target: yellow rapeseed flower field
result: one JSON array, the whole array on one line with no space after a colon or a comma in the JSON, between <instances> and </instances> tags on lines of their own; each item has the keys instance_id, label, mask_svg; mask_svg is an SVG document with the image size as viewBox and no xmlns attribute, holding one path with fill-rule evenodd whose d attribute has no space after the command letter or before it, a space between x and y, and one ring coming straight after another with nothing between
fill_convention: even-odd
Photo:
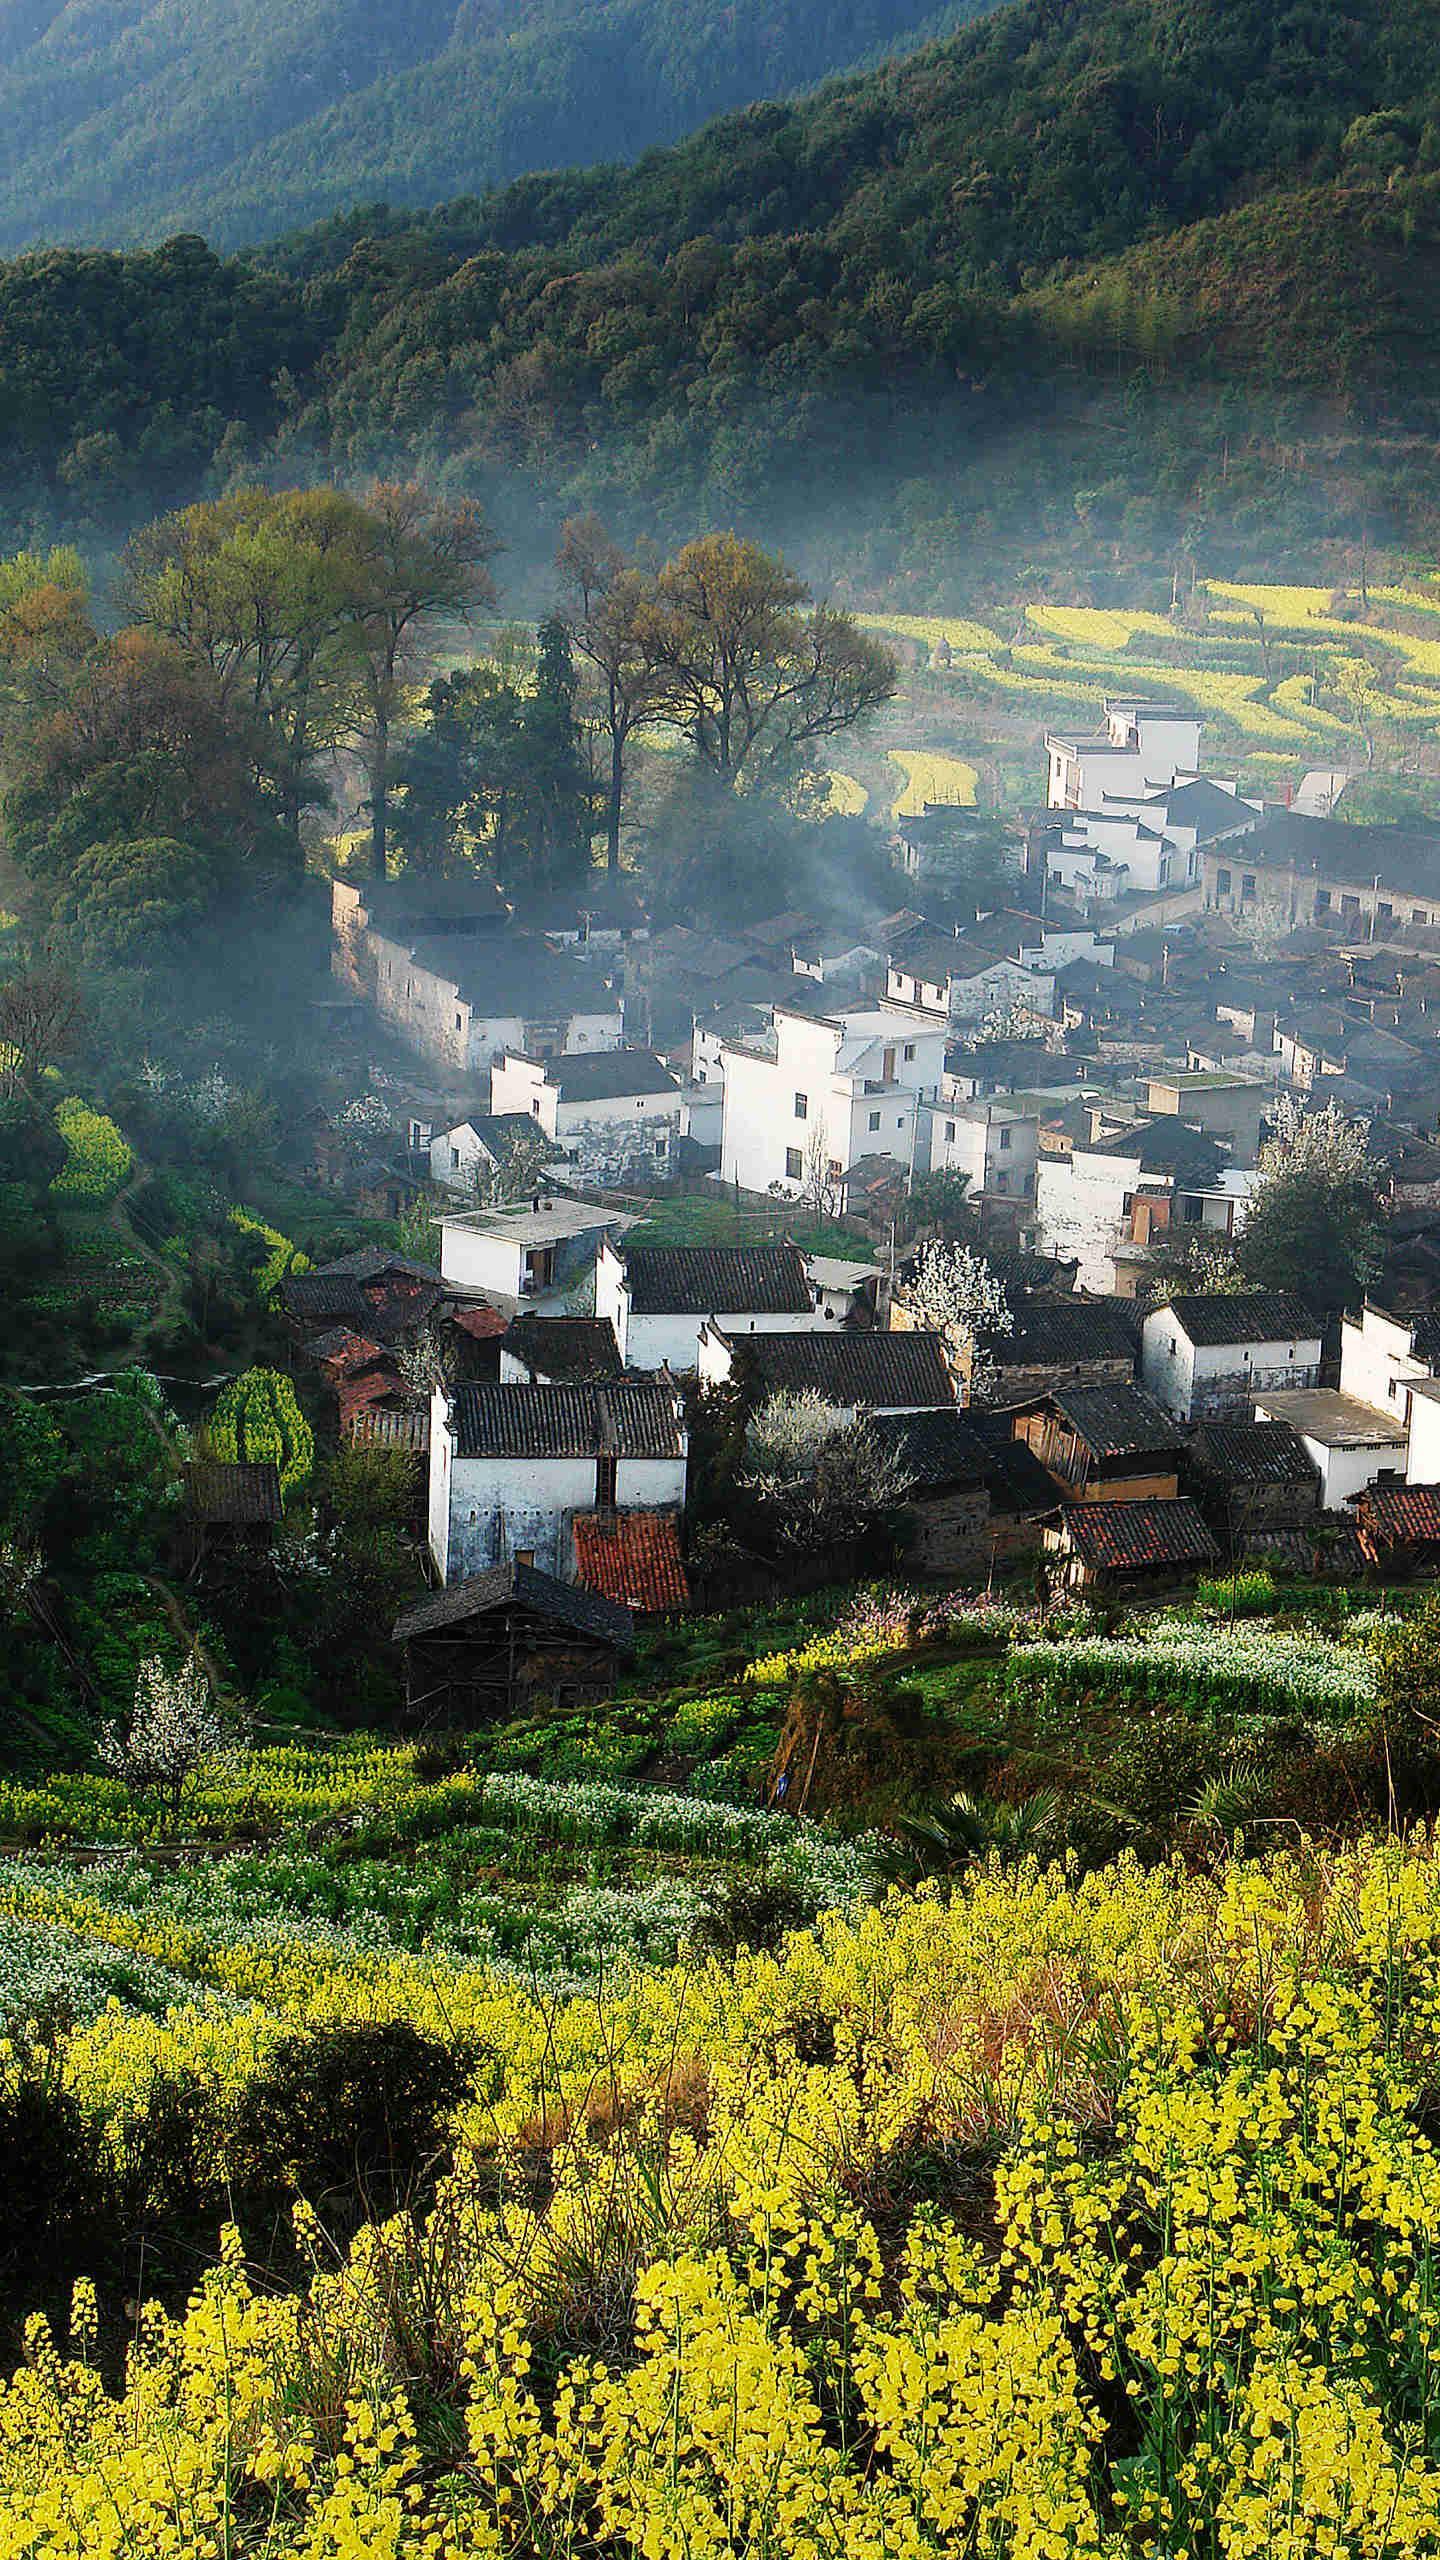
<instances>
[{"instance_id":1,"label":"yellow rapeseed flower field","mask_svg":"<svg viewBox=\"0 0 1440 2560\"><path fill-rule=\"evenodd\" d=\"M1440 2547L1440 2151L1440 1850L1420 1834L1221 1863L1214 1872L981 1868L948 1898L930 1888L791 1938L779 1954L699 1961L567 2003L451 1972L443 1998L475 2071L438 2193L332 2250L310 2204L295 2209L309 2280L286 2291L249 2281L238 2231L184 2307L140 2312L123 2376L98 2367L104 2305L78 2286L67 2342L32 2318L20 2367L0 2395L0 2560L652 2560L1135 2560L1428 2560ZM157 2078L233 2090L255 2064L272 2012L242 2007L91 2029L65 2063L85 2107L138 2113ZM412 1960L377 1959L295 1996L353 2012L420 1992Z\"/></svg>"}]
</instances>

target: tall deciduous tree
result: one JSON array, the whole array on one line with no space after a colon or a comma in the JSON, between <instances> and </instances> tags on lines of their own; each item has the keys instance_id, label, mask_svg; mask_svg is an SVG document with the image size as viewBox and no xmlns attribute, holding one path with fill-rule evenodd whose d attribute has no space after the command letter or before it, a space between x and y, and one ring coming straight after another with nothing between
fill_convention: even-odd
<instances>
[{"instance_id":1,"label":"tall deciduous tree","mask_svg":"<svg viewBox=\"0 0 1440 2560\"><path fill-rule=\"evenodd\" d=\"M136 622L152 627L205 660L227 709L251 716L264 749L259 771L275 795L295 866L301 865L300 814L320 794L312 768L352 727L362 672L359 634L375 597L372 523L358 500L332 487L282 492L249 487L162 519L131 540L122 563L121 596Z\"/></svg>"},{"instance_id":2,"label":"tall deciduous tree","mask_svg":"<svg viewBox=\"0 0 1440 2560\"><path fill-rule=\"evenodd\" d=\"M460 620L496 600L490 564L500 546L480 506L468 498L455 503L434 500L417 481L374 483L365 494L361 544L362 578L351 623L358 689L357 730L368 767L372 870L377 879L385 876L392 729L403 690L415 675L427 629L438 619Z\"/></svg>"},{"instance_id":3,"label":"tall deciduous tree","mask_svg":"<svg viewBox=\"0 0 1440 2560\"><path fill-rule=\"evenodd\" d=\"M689 542L658 574L645 623L646 646L656 669L664 712L685 732L701 760L730 783L749 781L767 766L782 765L805 747L846 730L891 697L897 665L886 647L859 629L851 616L822 604L806 612L810 590L782 559L729 532Z\"/></svg>"},{"instance_id":4,"label":"tall deciduous tree","mask_svg":"<svg viewBox=\"0 0 1440 2560\"><path fill-rule=\"evenodd\" d=\"M1380 1267L1382 1236L1365 1123L1349 1119L1334 1103L1308 1114L1294 1097L1282 1096L1272 1117L1271 1134L1260 1150L1257 1182L1250 1198L1239 1249L1241 1262L1251 1278L1266 1286L1291 1291L1315 1309L1334 1314L1360 1298Z\"/></svg>"},{"instance_id":5,"label":"tall deciduous tree","mask_svg":"<svg viewBox=\"0 0 1440 2560\"><path fill-rule=\"evenodd\" d=\"M575 652L590 672L596 724L605 759L604 829L607 865L612 874L620 869L620 844L632 739L662 698L663 682L648 639L651 602L650 584L593 514L566 523L557 555L565 612Z\"/></svg>"}]
</instances>

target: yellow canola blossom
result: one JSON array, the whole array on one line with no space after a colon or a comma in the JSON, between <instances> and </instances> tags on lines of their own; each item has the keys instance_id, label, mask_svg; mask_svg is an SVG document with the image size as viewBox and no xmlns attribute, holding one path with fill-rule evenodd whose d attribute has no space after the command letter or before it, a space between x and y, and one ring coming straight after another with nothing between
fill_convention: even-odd
<instances>
[{"instance_id":1,"label":"yellow canola blossom","mask_svg":"<svg viewBox=\"0 0 1440 2560\"><path fill-rule=\"evenodd\" d=\"M306 2207L295 2216L310 2281L291 2293L249 2283L236 2234L184 2309L141 2313L123 2378L96 2371L102 2305L79 2287L66 2350L37 2319L0 2404L0 2560L951 2560L1431 2560L1440 2546L1440 2154L1431 2136L1440 2084L1440 1846L1420 1835L1230 1861L1213 1873L980 1868L948 1897L926 1889L792 1938L778 1953L696 1963L559 2005L452 1970L453 2032L482 2057L449 2170L428 2210L365 2227L337 2260ZM109 2120L164 2072L175 2087L245 2069L282 2010L108 2021L70 2047L72 2081ZM316 2017L420 1990L409 1958L387 1984L360 1959L284 1994Z\"/></svg>"},{"instance_id":2,"label":"yellow canola blossom","mask_svg":"<svg viewBox=\"0 0 1440 2560\"><path fill-rule=\"evenodd\" d=\"M975 767L959 757L927 750L903 749L888 751L888 761L898 769L902 782L893 804L893 815L897 818L921 814L928 803L971 807L975 806L978 778Z\"/></svg>"}]
</instances>

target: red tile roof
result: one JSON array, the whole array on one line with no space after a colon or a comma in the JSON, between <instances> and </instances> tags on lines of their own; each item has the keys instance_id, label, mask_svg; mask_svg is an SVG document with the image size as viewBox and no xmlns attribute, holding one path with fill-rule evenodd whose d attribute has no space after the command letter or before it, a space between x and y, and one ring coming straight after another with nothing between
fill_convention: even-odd
<instances>
[{"instance_id":1,"label":"red tile roof","mask_svg":"<svg viewBox=\"0 0 1440 2560\"><path fill-rule=\"evenodd\" d=\"M1070 1505L1061 1516L1072 1547L1090 1566L1123 1571L1182 1562L1214 1562L1220 1553L1214 1539L1194 1505L1184 1498Z\"/></svg>"},{"instance_id":2,"label":"red tile roof","mask_svg":"<svg viewBox=\"0 0 1440 2560\"><path fill-rule=\"evenodd\" d=\"M1362 1539L1369 1543L1388 1545L1399 1543L1440 1541L1440 1486L1399 1484L1391 1486L1375 1483L1355 1496L1355 1508Z\"/></svg>"},{"instance_id":3,"label":"red tile roof","mask_svg":"<svg viewBox=\"0 0 1440 2560\"><path fill-rule=\"evenodd\" d=\"M580 1514L573 1523L577 1572L581 1584L614 1602L640 1612L657 1613L687 1607L690 1594L680 1552L678 1516L673 1512L633 1512Z\"/></svg>"},{"instance_id":4,"label":"red tile roof","mask_svg":"<svg viewBox=\"0 0 1440 2560\"><path fill-rule=\"evenodd\" d=\"M491 1339L502 1335L507 1331L510 1320L499 1308L486 1304L456 1305L450 1312L453 1323L474 1340Z\"/></svg>"}]
</instances>

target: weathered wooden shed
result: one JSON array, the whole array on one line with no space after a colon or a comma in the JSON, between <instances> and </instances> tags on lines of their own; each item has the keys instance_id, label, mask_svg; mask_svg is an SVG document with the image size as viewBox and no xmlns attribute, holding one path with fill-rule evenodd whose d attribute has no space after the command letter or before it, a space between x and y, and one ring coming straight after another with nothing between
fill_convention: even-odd
<instances>
[{"instance_id":1,"label":"weathered wooden shed","mask_svg":"<svg viewBox=\"0 0 1440 2560\"><path fill-rule=\"evenodd\" d=\"M1219 1547L1194 1505L1187 1498L1067 1504L1045 1530L1045 1547L1058 1564L1066 1588L1081 1592L1134 1589L1180 1582L1219 1562Z\"/></svg>"},{"instance_id":2,"label":"weathered wooden shed","mask_svg":"<svg viewBox=\"0 0 1440 2560\"><path fill-rule=\"evenodd\" d=\"M412 1716L439 1723L489 1720L519 1713L544 1695L560 1708L610 1696L632 1637L632 1612L597 1594L562 1582L532 1566L510 1561L453 1585L403 1614L394 1624L393 1639L404 1648L406 1703Z\"/></svg>"}]
</instances>

